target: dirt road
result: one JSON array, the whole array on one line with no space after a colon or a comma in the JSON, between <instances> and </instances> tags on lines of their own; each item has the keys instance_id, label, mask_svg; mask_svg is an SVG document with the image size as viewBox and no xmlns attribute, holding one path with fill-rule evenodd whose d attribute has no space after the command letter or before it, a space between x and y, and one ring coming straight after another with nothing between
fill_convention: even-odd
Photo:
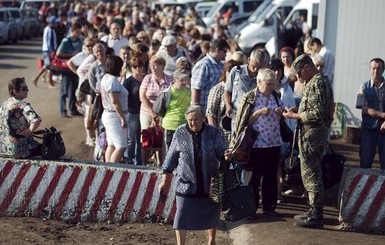
<instances>
[{"instance_id":1,"label":"dirt road","mask_svg":"<svg viewBox=\"0 0 385 245\"><path fill-rule=\"evenodd\" d=\"M367 245L382 244L385 236L378 235L348 232L338 230L338 208L336 210L338 186L327 192L327 206L325 210L326 225L324 230L313 230L301 229L293 226L293 216L306 210L305 200L294 197L287 197L287 203L280 204L277 211L283 214L281 218L270 218L260 214L258 219L251 224L244 220L234 223L222 222L218 236L218 244L238 244L242 245L249 244L263 245L304 244L363 244ZM172 226L156 224L82 224L72 224L60 221L53 221L27 217L21 218L2 217L0 225L0 244L53 244L57 243L64 244L176 244ZM31 41L21 41L16 45L0 45L0 102L8 98L7 83L11 78L22 76L26 78L30 91L27 99L43 119L42 127L55 126L63 132L63 137L66 144L68 158L86 160L91 158L93 149L85 144L85 134L83 128L83 118L79 117L71 118L61 118L59 111L59 90L48 89L46 84L40 81L37 88L33 87L32 80L37 71L37 59L40 55L41 42L38 38ZM333 141L337 150L347 155L348 159L348 165L357 165L357 146L345 145L338 141ZM201 232L190 232L188 239L190 244L206 244L205 233Z\"/></svg>"}]
</instances>

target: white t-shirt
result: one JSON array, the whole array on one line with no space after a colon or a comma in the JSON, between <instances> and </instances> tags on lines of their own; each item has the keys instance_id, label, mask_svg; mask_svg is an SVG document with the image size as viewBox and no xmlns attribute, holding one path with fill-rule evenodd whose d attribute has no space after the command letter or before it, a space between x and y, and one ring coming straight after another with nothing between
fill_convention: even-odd
<instances>
[{"instance_id":1,"label":"white t-shirt","mask_svg":"<svg viewBox=\"0 0 385 245\"><path fill-rule=\"evenodd\" d=\"M101 87L102 103L105 110L110 111L115 111L115 107L112 103L108 93L118 93L119 95L119 99L123 112L127 112L128 110L128 92L126 89L119 81L116 77L110 74L105 74L102 78L101 83Z\"/></svg>"}]
</instances>

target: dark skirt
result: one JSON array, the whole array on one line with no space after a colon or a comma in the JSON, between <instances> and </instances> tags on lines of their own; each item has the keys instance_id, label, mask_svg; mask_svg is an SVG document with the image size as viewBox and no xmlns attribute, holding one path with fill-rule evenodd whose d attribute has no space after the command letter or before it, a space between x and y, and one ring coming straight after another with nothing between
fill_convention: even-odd
<instances>
[{"instance_id":1,"label":"dark skirt","mask_svg":"<svg viewBox=\"0 0 385 245\"><path fill-rule=\"evenodd\" d=\"M213 203L209 197L186 197L176 196L176 202L177 206L176 213L173 226L174 229L183 230L205 230L217 227L219 222L221 208L219 203Z\"/></svg>"}]
</instances>

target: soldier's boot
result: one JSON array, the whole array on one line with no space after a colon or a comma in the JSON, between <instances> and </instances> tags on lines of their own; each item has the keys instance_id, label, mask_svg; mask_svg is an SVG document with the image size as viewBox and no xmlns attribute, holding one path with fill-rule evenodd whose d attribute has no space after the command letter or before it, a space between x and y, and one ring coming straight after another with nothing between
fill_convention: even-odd
<instances>
[{"instance_id":1,"label":"soldier's boot","mask_svg":"<svg viewBox=\"0 0 385 245\"><path fill-rule=\"evenodd\" d=\"M323 222L323 208L311 208L310 210L301 215L297 215L293 218L295 219L294 225L299 227L306 228L312 228L316 229L323 228L324 223Z\"/></svg>"}]
</instances>

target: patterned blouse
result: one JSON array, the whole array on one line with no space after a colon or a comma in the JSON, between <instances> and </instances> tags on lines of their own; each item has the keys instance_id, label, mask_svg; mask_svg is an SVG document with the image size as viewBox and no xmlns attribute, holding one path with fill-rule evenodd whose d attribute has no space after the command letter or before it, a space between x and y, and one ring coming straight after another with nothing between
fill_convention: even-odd
<instances>
[{"instance_id":1,"label":"patterned blouse","mask_svg":"<svg viewBox=\"0 0 385 245\"><path fill-rule=\"evenodd\" d=\"M257 120L252 125L254 129L259 132L259 134L252 148L265 148L279 146L283 143L281 138L280 131L279 117L274 111L278 106L273 94L268 97L264 96L261 92L257 92L253 110L252 109L252 113L262 108L266 107L270 109L270 113L267 115L263 115L259 116ZM280 106L282 106L282 103L279 99Z\"/></svg>"},{"instance_id":2,"label":"patterned blouse","mask_svg":"<svg viewBox=\"0 0 385 245\"><path fill-rule=\"evenodd\" d=\"M15 158L27 158L30 154L30 150L36 148L39 143L34 140L33 136L27 137L20 135L20 132L28 128L31 124L42 120L36 113L28 102L25 102L21 100L11 97L2 104L0 108L0 156L3 156Z\"/></svg>"}]
</instances>

